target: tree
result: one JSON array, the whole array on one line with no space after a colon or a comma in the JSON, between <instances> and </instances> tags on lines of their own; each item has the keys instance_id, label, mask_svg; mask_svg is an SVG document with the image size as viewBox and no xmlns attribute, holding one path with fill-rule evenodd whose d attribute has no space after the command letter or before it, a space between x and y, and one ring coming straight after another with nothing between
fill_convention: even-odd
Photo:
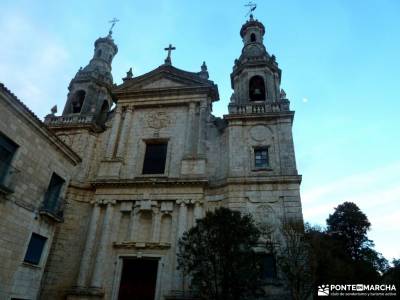
<instances>
[{"instance_id":1,"label":"tree","mask_svg":"<svg viewBox=\"0 0 400 300\"><path fill-rule=\"evenodd\" d=\"M309 299L314 287L313 286L313 275L315 268L315 259L311 258L312 252L310 248L310 244L306 239L304 232L304 223L300 220L292 220L288 221L283 221L282 232L284 240L282 242L281 252L279 256L278 261L282 271L287 279L290 287L291 295L294 300L298 300Z\"/></svg>"},{"instance_id":2,"label":"tree","mask_svg":"<svg viewBox=\"0 0 400 300\"><path fill-rule=\"evenodd\" d=\"M367 238L367 232L371 225L366 215L353 203L345 202L337 207L332 215L327 219L327 230L311 227L307 228L306 235L311 244L311 248L314 254L316 268L315 275L317 285L329 283L333 284L355 282L379 282L381 278L381 274L387 270L388 266L387 260L373 248L375 243Z\"/></svg>"},{"instance_id":3,"label":"tree","mask_svg":"<svg viewBox=\"0 0 400 300\"><path fill-rule=\"evenodd\" d=\"M393 259L392 262L392 267L387 268L387 269L383 275L382 278L383 283L388 284L395 284L397 288L400 287L400 259Z\"/></svg>"},{"instance_id":4,"label":"tree","mask_svg":"<svg viewBox=\"0 0 400 300\"><path fill-rule=\"evenodd\" d=\"M239 300L253 295L261 285L259 261L252 248L257 242L261 234L250 215L243 215L239 212L224 208L220 208L212 212L208 212L204 218L196 221L196 225L183 235L179 242L178 267L191 277L191 284L193 289L199 292L199 296L203 299L224 300Z\"/></svg>"},{"instance_id":5,"label":"tree","mask_svg":"<svg viewBox=\"0 0 400 300\"><path fill-rule=\"evenodd\" d=\"M351 202L345 202L334 209L335 211L326 221L328 226L326 232L344 243L346 252L354 259L360 259L363 248L364 249L372 246L371 242L367 237L367 232L370 228L371 225L366 215L359 209L357 205Z\"/></svg>"}]
</instances>

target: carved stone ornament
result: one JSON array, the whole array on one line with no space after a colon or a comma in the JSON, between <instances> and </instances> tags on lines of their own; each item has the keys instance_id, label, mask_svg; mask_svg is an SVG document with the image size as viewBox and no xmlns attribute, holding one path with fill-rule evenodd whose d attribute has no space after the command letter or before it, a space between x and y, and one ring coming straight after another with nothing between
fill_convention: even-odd
<instances>
[{"instance_id":1,"label":"carved stone ornament","mask_svg":"<svg viewBox=\"0 0 400 300\"><path fill-rule=\"evenodd\" d=\"M163 112L152 112L147 118L147 123L150 128L159 129L166 127L171 124L171 119L169 115L167 113Z\"/></svg>"}]
</instances>

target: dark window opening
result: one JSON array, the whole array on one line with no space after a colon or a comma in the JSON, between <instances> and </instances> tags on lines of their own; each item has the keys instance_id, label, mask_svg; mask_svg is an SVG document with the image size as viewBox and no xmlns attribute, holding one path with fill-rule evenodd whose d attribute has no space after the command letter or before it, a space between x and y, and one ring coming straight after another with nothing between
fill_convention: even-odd
<instances>
[{"instance_id":1,"label":"dark window opening","mask_svg":"<svg viewBox=\"0 0 400 300\"><path fill-rule=\"evenodd\" d=\"M18 145L16 144L10 139L4 135L0 133L0 185L4 185L6 180L8 179L10 174L14 170L11 166L11 162L16 151L18 147Z\"/></svg>"},{"instance_id":2,"label":"dark window opening","mask_svg":"<svg viewBox=\"0 0 400 300\"><path fill-rule=\"evenodd\" d=\"M45 194L43 203L42 208L42 210L58 215L58 214L62 213L62 201L60 197L61 190L65 182L64 179L59 176L55 173L53 173L47 190Z\"/></svg>"},{"instance_id":3,"label":"dark window opening","mask_svg":"<svg viewBox=\"0 0 400 300\"><path fill-rule=\"evenodd\" d=\"M102 53L102 50L100 49L98 50L96 55L98 56L96 57L101 57Z\"/></svg>"},{"instance_id":4,"label":"dark window opening","mask_svg":"<svg viewBox=\"0 0 400 300\"><path fill-rule=\"evenodd\" d=\"M109 111L109 105L107 101L108 100L104 100L102 105L98 119L98 124L102 125L106 122L108 113Z\"/></svg>"},{"instance_id":5,"label":"dark window opening","mask_svg":"<svg viewBox=\"0 0 400 300\"><path fill-rule=\"evenodd\" d=\"M109 57L109 61L110 63L112 59L112 55L110 53Z\"/></svg>"},{"instance_id":6,"label":"dark window opening","mask_svg":"<svg viewBox=\"0 0 400 300\"><path fill-rule=\"evenodd\" d=\"M258 148L254 149L254 156L255 164L255 168L266 168L269 166L268 149L269 148L266 147L262 148Z\"/></svg>"},{"instance_id":7,"label":"dark window opening","mask_svg":"<svg viewBox=\"0 0 400 300\"><path fill-rule=\"evenodd\" d=\"M76 92L72 100L72 113L80 113L85 99L86 94L85 91L81 90Z\"/></svg>"},{"instance_id":8,"label":"dark window opening","mask_svg":"<svg viewBox=\"0 0 400 300\"><path fill-rule=\"evenodd\" d=\"M256 40L256 36L253 32L250 37L251 42L255 42Z\"/></svg>"},{"instance_id":9,"label":"dark window opening","mask_svg":"<svg viewBox=\"0 0 400 300\"><path fill-rule=\"evenodd\" d=\"M24 262L26 262L37 265L41 262L40 261L42 254L47 238L38 234L34 233L33 232L27 249L27 251L24 260Z\"/></svg>"},{"instance_id":10,"label":"dark window opening","mask_svg":"<svg viewBox=\"0 0 400 300\"><path fill-rule=\"evenodd\" d=\"M165 169L166 158L167 148L167 143L146 143L146 149L143 167L143 174L163 174Z\"/></svg>"},{"instance_id":11,"label":"dark window opening","mask_svg":"<svg viewBox=\"0 0 400 300\"><path fill-rule=\"evenodd\" d=\"M251 78L249 84L249 96L251 101L261 101L266 99L265 87L264 80L262 77L257 75Z\"/></svg>"},{"instance_id":12,"label":"dark window opening","mask_svg":"<svg viewBox=\"0 0 400 300\"><path fill-rule=\"evenodd\" d=\"M277 277L276 265L276 261L274 255L272 254L266 254L262 256L262 260L261 277L263 279L273 279Z\"/></svg>"}]
</instances>

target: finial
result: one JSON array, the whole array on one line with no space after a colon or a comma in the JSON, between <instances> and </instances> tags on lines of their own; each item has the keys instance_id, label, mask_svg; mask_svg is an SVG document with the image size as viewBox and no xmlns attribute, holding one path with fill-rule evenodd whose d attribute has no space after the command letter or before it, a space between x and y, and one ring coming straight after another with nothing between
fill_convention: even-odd
<instances>
[{"instance_id":1,"label":"finial","mask_svg":"<svg viewBox=\"0 0 400 300\"><path fill-rule=\"evenodd\" d=\"M250 21L251 21L255 20L253 18L253 13L257 7L257 4L251 1L249 1L245 6L245 7L249 7L249 10L247 14L246 13L246 18L249 14L250 16Z\"/></svg>"},{"instance_id":2,"label":"finial","mask_svg":"<svg viewBox=\"0 0 400 300\"><path fill-rule=\"evenodd\" d=\"M52 107L51 110L51 115L55 115L57 112L57 105L56 105Z\"/></svg>"},{"instance_id":3,"label":"finial","mask_svg":"<svg viewBox=\"0 0 400 300\"><path fill-rule=\"evenodd\" d=\"M165 58L165 63L166 65L170 65L172 64L171 59L171 52L172 50L176 50L176 47L175 47L170 44L169 45L166 49L165 47L164 50L168 51L168 54L166 60Z\"/></svg>"},{"instance_id":4,"label":"finial","mask_svg":"<svg viewBox=\"0 0 400 300\"><path fill-rule=\"evenodd\" d=\"M280 95L281 100L282 99L286 99L286 92L282 89L281 88Z\"/></svg>"},{"instance_id":5,"label":"finial","mask_svg":"<svg viewBox=\"0 0 400 300\"><path fill-rule=\"evenodd\" d=\"M120 20L114 17L113 19L108 22L112 24L109 30L108 38L109 36L110 38L112 34L112 30L116 23L120 21Z\"/></svg>"},{"instance_id":6,"label":"finial","mask_svg":"<svg viewBox=\"0 0 400 300\"><path fill-rule=\"evenodd\" d=\"M125 81L133 78L132 66L131 68L130 66L130 68L126 74L126 77L122 79L124 80L122 81Z\"/></svg>"},{"instance_id":7,"label":"finial","mask_svg":"<svg viewBox=\"0 0 400 300\"><path fill-rule=\"evenodd\" d=\"M131 66L127 73L127 78L132 78L133 76L132 68Z\"/></svg>"},{"instance_id":8,"label":"finial","mask_svg":"<svg viewBox=\"0 0 400 300\"><path fill-rule=\"evenodd\" d=\"M208 79L209 78L209 74L207 68L207 66L204 60L203 63L201 66L201 72L199 73L200 77L204 79Z\"/></svg>"},{"instance_id":9,"label":"finial","mask_svg":"<svg viewBox=\"0 0 400 300\"><path fill-rule=\"evenodd\" d=\"M202 72L203 71L207 71L207 66L205 61L203 61L203 63L201 67Z\"/></svg>"}]
</instances>

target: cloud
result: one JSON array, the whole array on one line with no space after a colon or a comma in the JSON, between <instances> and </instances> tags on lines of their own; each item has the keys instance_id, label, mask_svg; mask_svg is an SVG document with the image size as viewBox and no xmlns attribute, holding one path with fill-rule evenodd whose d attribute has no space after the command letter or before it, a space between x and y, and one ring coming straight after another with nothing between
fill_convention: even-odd
<instances>
[{"instance_id":1,"label":"cloud","mask_svg":"<svg viewBox=\"0 0 400 300\"><path fill-rule=\"evenodd\" d=\"M309 98L303 97L302 101L304 102L302 103L306 103L310 100L307 99Z\"/></svg>"},{"instance_id":2,"label":"cloud","mask_svg":"<svg viewBox=\"0 0 400 300\"><path fill-rule=\"evenodd\" d=\"M26 16L19 13L13 12L6 13L2 12L0 15L0 35L2 38L2 45L7 45L0 48L0 81L4 83L7 87L35 112L42 116L46 113L51 105L51 101L55 101L56 94L60 92L61 87L57 86L57 81L62 75L68 62L69 55L66 49L57 37L52 35L43 27L41 27ZM66 97L65 85L62 89Z\"/></svg>"},{"instance_id":3,"label":"cloud","mask_svg":"<svg viewBox=\"0 0 400 300\"><path fill-rule=\"evenodd\" d=\"M383 254L389 258L400 256L400 240L393 239L393 235L400 233L400 207L399 203L400 199L400 160L393 163L361 173L355 174L338 179L328 184L302 191L303 212L306 221L325 225L325 221L329 214L333 213L335 207L344 202L347 201L356 203L367 216L371 223L371 231L369 235L375 242L377 250L383 252Z\"/></svg>"}]
</instances>

